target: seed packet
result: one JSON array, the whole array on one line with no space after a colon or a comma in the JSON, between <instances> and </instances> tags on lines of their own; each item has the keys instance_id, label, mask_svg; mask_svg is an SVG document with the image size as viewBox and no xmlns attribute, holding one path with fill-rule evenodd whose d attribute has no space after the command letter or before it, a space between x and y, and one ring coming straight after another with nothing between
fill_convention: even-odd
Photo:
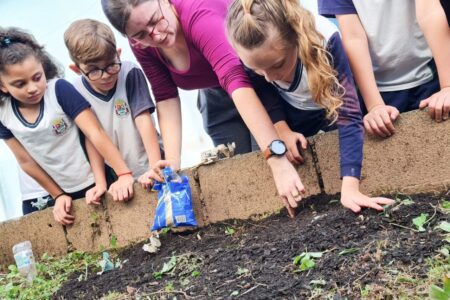
<instances>
[{"instance_id":1,"label":"seed packet","mask_svg":"<svg viewBox=\"0 0 450 300\"><path fill-rule=\"evenodd\" d=\"M156 182L152 189L158 191L158 201L155 214L154 222L151 231L159 230L165 227L174 227L197 226L192 204L192 196L188 178L187 176L181 176L168 167L162 170L165 182Z\"/></svg>"}]
</instances>

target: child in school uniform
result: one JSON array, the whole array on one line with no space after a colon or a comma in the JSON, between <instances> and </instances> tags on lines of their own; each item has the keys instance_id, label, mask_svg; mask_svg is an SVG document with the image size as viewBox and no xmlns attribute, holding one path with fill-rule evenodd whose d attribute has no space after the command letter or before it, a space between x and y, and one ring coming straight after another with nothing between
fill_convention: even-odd
<instances>
[{"instance_id":1,"label":"child in school uniform","mask_svg":"<svg viewBox=\"0 0 450 300\"><path fill-rule=\"evenodd\" d=\"M422 32L417 24L414 0L319 0L319 13L325 16L336 16L342 35L343 44L349 59L351 68L362 98L362 102L367 113L364 118L364 126L368 133L384 137L388 137L395 133L394 122L402 112L418 109L421 101L427 98L439 90L439 82L431 52Z\"/></svg>"},{"instance_id":2,"label":"child in school uniform","mask_svg":"<svg viewBox=\"0 0 450 300\"><path fill-rule=\"evenodd\" d=\"M427 107L431 118L439 122L448 120L450 111L450 1L446 0L416 0L416 8L417 20L424 34L430 48L433 54L439 76L440 89L431 96L421 101L420 108L423 109Z\"/></svg>"},{"instance_id":3,"label":"child in school uniform","mask_svg":"<svg viewBox=\"0 0 450 300\"><path fill-rule=\"evenodd\" d=\"M127 164L131 169L134 178L146 188L152 184L151 177L155 176L162 180L151 168L155 163L161 159L161 152L157 134L151 115L155 110L155 106L151 98L145 76L140 68L131 61L120 61L120 49L118 50L113 32L106 24L90 19L82 19L74 22L69 26L64 35L65 43L74 64L69 67L79 75L72 83L80 94L90 103L91 107L108 135L118 148ZM103 158L97 157L91 160L95 174L97 169L101 172L103 168ZM88 203L99 204L99 199L95 197L89 197ZM98 168L93 166L98 164Z\"/></svg>"},{"instance_id":4,"label":"child in school uniform","mask_svg":"<svg viewBox=\"0 0 450 300\"><path fill-rule=\"evenodd\" d=\"M227 31L233 46L244 64L256 73L262 76L278 90L280 98L272 97L262 98L280 137L284 140L289 151L288 156L293 163L302 162L297 147L306 148L307 140L303 137L316 134L319 130L328 131L337 127L339 132L342 182L341 203L355 212L359 212L363 206L383 210L382 205L394 203L390 199L379 197L369 197L359 192L359 182L362 164L363 132L361 113L350 69L337 29L331 22L320 16L315 16L299 5L298 0L233 0L227 18Z\"/></svg>"},{"instance_id":5,"label":"child in school uniform","mask_svg":"<svg viewBox=\"0 0 450 300\"><path fill-rule=\"evenodd\" d=\"M79 141L78 127L92 143L88 148L95 146L98 151L107 158L118 175L118 180L110 186L110 192L116 200L129 200L133 195L133 179L129 174L130 170L121 157L119 152L104 132L91 110L89 105L70 83L58 78L59 70L49 56L30 34L15 28L0 29L0 138L4 140L14 154L22 169L39 183L50 195L55 202L53 213L56 221L64 225L73 224L74 216L70 213L72 199L84 198L87 191L96 187L94 177Z\"/></svg>"}]
</instances>

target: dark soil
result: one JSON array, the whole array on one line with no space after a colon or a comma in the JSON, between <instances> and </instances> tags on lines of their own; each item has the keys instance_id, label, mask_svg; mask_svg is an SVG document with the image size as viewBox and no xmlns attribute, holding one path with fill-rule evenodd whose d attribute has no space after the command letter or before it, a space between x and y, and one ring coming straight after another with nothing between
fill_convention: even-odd
<instances>
[{"instance_id":1,"label":"dark soil","mask_svg":"<svg viewBox=\"0 0 450 300\"><path fill-rule=\"evenodd\" d=\"M404 270L413 267L416 275L425 277L427 270L426 258L434 256L443 245L442 232L432 229L442 220L449 220L448 216L439 210L438 203L449 197L443 196L436 197L421 195L413 196L414 203L408 205L399 202L382 213L367 209L357 215L342 207L338 201L330 201L338 198L321 195L307 200L295 219L289 219L284 211L260 221L231 221L217 224L189 233L169 233L161 237L162 247L160 253L152 254L144 252L140 243L119 253L120 259L127 261L122 268L100 275L90 274L87 281L79 281L76 273L59 291L55 299L96 299L113 291L126 294L136 292L157 299L191 299L228 299L237 296L244 299L305 299L318 289L334 291L338 300L342 297L361 298L361 289L367 284L384 284L383 278L388 269ZM303 252L324 252L322 257L315 259L315 268L299 273L298 266L293 265L293 258ZM161 271L164 264L174 255L178 256L177 264L171 273L164 274L161 279L155 279L154 272ZM433 217L425 226L426 232L418 232L411 220L422 213L428 213L428 218ZM234 234L226 234L227 228L234 228ZM351 253L340 253L347 249L354 249Z\"/></svg>"}]
</instances>

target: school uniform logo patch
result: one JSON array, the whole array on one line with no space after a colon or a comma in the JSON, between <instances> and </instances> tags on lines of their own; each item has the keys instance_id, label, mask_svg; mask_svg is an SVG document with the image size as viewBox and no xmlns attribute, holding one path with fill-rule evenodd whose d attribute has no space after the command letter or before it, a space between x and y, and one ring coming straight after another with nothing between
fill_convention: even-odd
<instances>
[{"instance_id":1,"label":"school uniform logo patch","mask_svg":"<svg viewBox=\"0 0 450 300\"><path fill-rule=\"evenodd\" d=\"M61 118L57 118L52 120L52 131L54 135L60 136L66 133L68 129L67 123L65 121L62 117Z\"/></svg>"},{"instance_id":2,"label":"school uniform logo patch","mask_svg":"<svg viewBox=\"0 0 450 300\"><path fill-rule=\"evenodd\" d=\"M124 100L120 99L115 99L114 104L115 113L117 116L122 118L127 116L129 114L130 110L127 103Z\"/></svg>"}]
</instances>

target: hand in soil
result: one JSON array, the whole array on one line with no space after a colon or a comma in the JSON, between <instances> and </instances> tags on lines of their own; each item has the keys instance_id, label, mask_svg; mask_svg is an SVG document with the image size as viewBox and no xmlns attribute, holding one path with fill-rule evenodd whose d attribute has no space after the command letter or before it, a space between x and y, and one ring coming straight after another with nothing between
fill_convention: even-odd
<instances>
[{"instance_id":1,"label":"hand in soil","mask_svg":"<svg viewBox=\"0 0 450 300\"><path fill-rule=\"evenodd\" d=\"M98 185L95 186L87 191L85 197L86 203L90 205L100 205L101 203L101 199L102 195L106 192L106 186Z\"/></svg>"},{"instance_id":2,"label":"hand in soil","mask_svg":"<svg viewBox=\"0 0 450 300\"><path fill-rule=\"evenodd\" d=\"M68 225L73 224L74 220L74 216L70 214L71 205L72 203L72 199L70 196L66 195L62 195L58 197L57 198L53 211L54 219L59 223L63 225Z\"/></svg>"},{"instance_id":3,"label":"hand in soil","mask_svg":"<svg viewBox=\"0 0 450 300\"><path fill-rule=\"evenodd\" d=\"M110 193L113 198L114 201L127 201L132 199L133 195L133 186L134 180L132 176L127 174L119 177L116 182L113 183L110 187L108 192Z\"/></svg>"},{"instance_id":4,"label":"hand in soil","mask_svg":"<svg viewBox=\"0 0 450 300\"><path fill-rule=\"evenodd\" d=\"M382 205L390 205L395 202L391 199L380 197L369 197L363 194L359 190L359 179L352 177L348 176L344 176L343 179L341 194L341 202L343 206L350 209L356 213L360 212L362 207L368 207L380 211L384 209Z\"/></svg>"},{"instance_id":5,"label":"hand in soil","mask_svg":"<svg viewBox=\"0 0 450 300\"><path fill-rule=\"evenodd\" d=\"M292 164L288 160L285 156L281 157L274 157L269 158L268 162L271 167L277 190L284 204L288 211L290 217L295 217L295 209L298 205L298 202L302 200L302 195L306 192L298 174Z\"/></svg>"}]
</instances>

